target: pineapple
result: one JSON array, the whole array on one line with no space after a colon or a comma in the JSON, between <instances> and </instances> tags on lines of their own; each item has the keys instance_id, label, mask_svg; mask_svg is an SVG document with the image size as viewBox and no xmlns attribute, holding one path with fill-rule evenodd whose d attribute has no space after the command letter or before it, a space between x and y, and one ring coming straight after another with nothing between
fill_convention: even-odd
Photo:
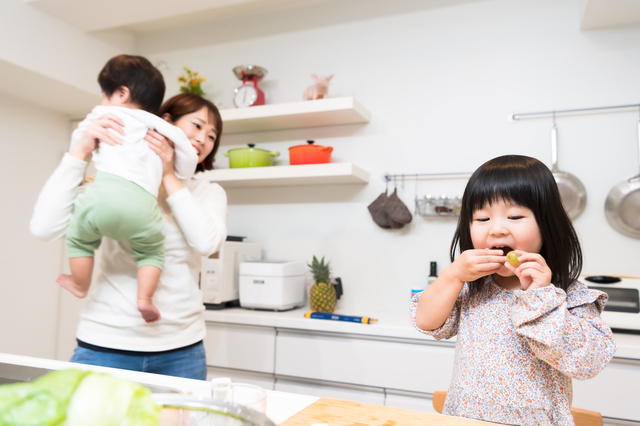
<instances>
[{"instance_id":1,"label":"pineapple","mask_svg":"<svg viewBox=\"0 0 640 426\"><path fill-rule=\"evenodd\" d=\"M310 290L310 306L312 311L316 311L328 313L332 313L335 309L336 303L336 292L334 287L330 282L330 269L329 262L324 263L324 257L319 261L314 255L312 264L308 264L314 277L315 283Z\"/></svg>"}]
</instances>

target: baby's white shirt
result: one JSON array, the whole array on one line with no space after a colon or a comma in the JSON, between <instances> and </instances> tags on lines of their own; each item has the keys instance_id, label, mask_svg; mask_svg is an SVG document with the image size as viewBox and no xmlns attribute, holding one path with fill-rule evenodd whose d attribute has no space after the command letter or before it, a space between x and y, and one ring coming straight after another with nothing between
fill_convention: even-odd
<instances>
[{"instance_id":1,"label":"baby's white shirt","mask_svg":"<svg viewBox=\"0 0 640 426\"><path fill-rule=\"evenodd\" d=\"M183 180L191 178L195 171L198 159L197 152L181 129L172 125L158 116L142 110L123 107L98 105L92 110L78 126L72 134L70 149L76 145L87 130L91 121L111 114L124 121L125 137L111 129L107 129L124 141L122 145L113 146L101 141L98 148L93 153L92 159L98 171L116 175L135 183L157 198L159 188L161 184L163 172L162 161L158 155L148 147L148 143L144 138L150 129L155 130L173 142L174 146L174 170L177 178Z\"/></svg>"}]
</instances>

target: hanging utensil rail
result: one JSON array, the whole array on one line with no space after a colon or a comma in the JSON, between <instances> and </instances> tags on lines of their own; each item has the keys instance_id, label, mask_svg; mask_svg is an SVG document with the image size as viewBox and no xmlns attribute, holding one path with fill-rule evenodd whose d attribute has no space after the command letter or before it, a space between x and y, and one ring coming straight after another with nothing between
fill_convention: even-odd
<instances>
[{"instance_id":1,"label":"hanging utensil rail","mask_svg":"<svg viewBox=\"0 0 640 426\"><path fill-rule=\"evenodd\" d=\"M404 184L405 180L416 180L415 209L415 214L425 217L458 217L460 213L461 203L460 197L452 197L444 195L439 197L434 197L430 195L419 198L417 192L417 181L423 179L427 180L444 179L468 179L472 175L469 173L425 173L403 174L395 174L383 173L383 180L387 185L391 181L400 181Z\"/></svg>"},{"instance_id":2,"label":"hanging utensil rail","mask_svg":"<svg viewBox=\"0 0 640 426\"><path fill-rule=\"evenodd\" d=\"M588 112L612 110L617 109L621 109L640 108L640 104L630 104L626 105L620 105L612 106L598 107L575 109L570 109L549 111L525 113L513 113L509 115L509 121L515 121L528 118L544 118L557 116L559 114L584 113Z\"/></svg>"},{"instance_id":3,"label":"hanging utensil rail","mask_svg":"<svg viewBox=\"0 0 640 426\"><path fill-rule=\"evenodd\" d=\"M461 178L468 179L471 175L471 173L425 173L401 174L394 174L384 173L382 177L384 182L388 183L393 180L403 180L407 179L411 180L430 179L456 179Z\"/></svg>"}]
</instances>

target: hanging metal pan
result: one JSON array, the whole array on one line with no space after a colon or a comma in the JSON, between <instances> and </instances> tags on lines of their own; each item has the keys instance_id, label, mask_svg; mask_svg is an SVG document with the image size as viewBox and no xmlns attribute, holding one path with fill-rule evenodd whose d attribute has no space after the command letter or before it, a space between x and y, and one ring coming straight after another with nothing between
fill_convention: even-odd
<instances>
[{"instance_id":1,"label":"hanging metal pan","mask_svg":"<svg viewBox=\"0 0 640 426\"><path fill-rule=\"evenodd\" d=\"M612 227L619 232L625 235L636 238L640 238L640 174L639 174L621 182L611 189L607 197L605 204L605 212L607 219ZM640 121L638 127L639 157L640 162Z\"/></svg>"},{"instance_id":2,"label":"hanging metal pan","mask_svg":"<svg viewBox=\"0 0 640 426\"><path fill-rule=\"evenodd\" d=\"M563 205L569 217L573 220L579 216L585 208L587 199L585 187L579 179L570 173L559 171L557 164L557 129L554 122L551 132L552 158L552 172L556 181L561 197Z\"/></svg>"}]
</instances>

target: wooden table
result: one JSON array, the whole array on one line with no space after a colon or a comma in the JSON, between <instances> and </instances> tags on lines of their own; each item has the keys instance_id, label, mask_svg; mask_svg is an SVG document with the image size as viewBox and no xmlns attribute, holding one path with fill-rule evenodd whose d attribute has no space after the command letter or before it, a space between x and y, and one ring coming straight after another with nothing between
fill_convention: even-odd
<instances>
[{"instance_id":1,"label":"wooden table","mask_svg":"<svg viewBox=\"0 0 640 426\"><path fill-rule=\"evenodd\" d=\"M487 426L496 424L486 422L455 417L440 415L376 405L326 398L320 399L280 424L280 426L311 426L324 424L330 426L410 426L414 425L427 426Z\"/></svg>"}]
</instances>

